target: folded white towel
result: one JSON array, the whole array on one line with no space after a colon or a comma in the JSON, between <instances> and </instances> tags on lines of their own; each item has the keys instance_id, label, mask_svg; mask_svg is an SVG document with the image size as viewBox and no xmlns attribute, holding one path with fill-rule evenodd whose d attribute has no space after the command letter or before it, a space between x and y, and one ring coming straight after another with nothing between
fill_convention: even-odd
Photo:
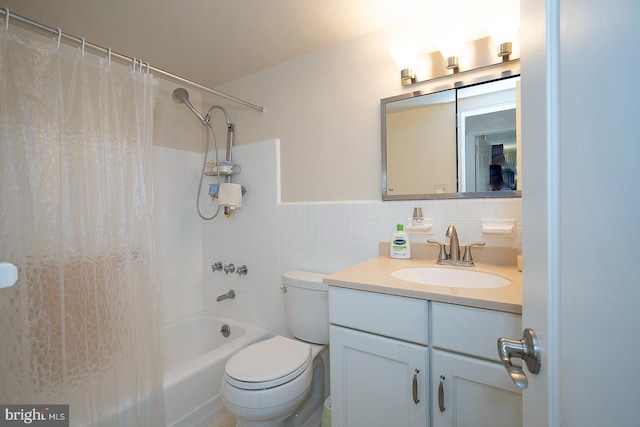
<instances>
[{"instance_id":1,"label":"folded white towel","mask_svg":"<svg viewBox=\"0 0 640 427\"><path fill-rule=\"evenodd\" d=\"M238 208L242 207L242 189L241 185L234 183L222 183L219 188L218 195L218 200L221 206L227 206L232 209Z\"/></svg>"}]
</instances>

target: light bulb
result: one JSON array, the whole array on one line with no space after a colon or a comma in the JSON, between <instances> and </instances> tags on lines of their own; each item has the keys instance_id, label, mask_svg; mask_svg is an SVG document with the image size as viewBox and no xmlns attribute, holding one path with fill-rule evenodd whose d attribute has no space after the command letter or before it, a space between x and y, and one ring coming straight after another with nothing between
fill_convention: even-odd
<instances>
[{"instance_id":1,"label":"light bulb","mask_svg":"<svg viewBox=\"0 0 640 427\"><path fill-rule=\"evenodd\" d=\"M487 24L487 30L493 40L497 46L497 55L501 57L508 56L512 53L512 44L518 31L520 23L517 10L512 10L505 8L492 11L492 17Z\"/></svg>"},{"instance_id":2,"label":"light bulb","mask_svg":"<svg viewBox=\"0 0 640 427\"><path fill-rule=\"evenodd\" d=\"M437 42L438 48L445 59L445 67L448 69L458 69L458 57L464 46L467 36L465 30L453 28L441 32Z\"/></svg>"},{"instance_id":3,"label":"light bulb","mask_svg":"<svg viewBox=\"0 0 640 427\"><path fill-rule=\"evenodd\" d=\"M409 42L396 45L391 50L391 55L396 65L400 70L407 69L411 69L416 61L418 54L418 46L414 43Z\"/></svg>"},{"instance_id":4,"label":"light bulb","mask_svg":"<svg viewBox=\"0 0 640 427\"><path fill-rule=\"evenodd\" d=\"M401 72L401 81L402 85L407 85L413 83L415 80L415 74L413 70L414 63L416 62L418 55L418 48L417 44L410 42L395 45L391 51L391 55Z\"/></svg>"}]
</instances>

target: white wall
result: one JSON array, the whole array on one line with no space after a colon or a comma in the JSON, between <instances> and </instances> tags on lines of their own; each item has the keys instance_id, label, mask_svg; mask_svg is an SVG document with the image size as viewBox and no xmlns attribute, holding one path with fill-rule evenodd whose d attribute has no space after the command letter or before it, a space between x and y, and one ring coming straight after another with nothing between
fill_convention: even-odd
<instances>
[{"instance_id":1,"label":"white wall","mask_svg":"<svg viewBox=\"0 0 640 427\"><path fill-rule=\"evenodd\" d=\"M281 142L282 170L282 198L283 202L374 200L380 199L380 99L402 92L399 73L390 56L391 32L385 31L316 52L223 86L221 90L265 107L265 112L261 114L242 107L229 107L237 127L238 144L279 138Z\"/></svg>"}]
</instances>

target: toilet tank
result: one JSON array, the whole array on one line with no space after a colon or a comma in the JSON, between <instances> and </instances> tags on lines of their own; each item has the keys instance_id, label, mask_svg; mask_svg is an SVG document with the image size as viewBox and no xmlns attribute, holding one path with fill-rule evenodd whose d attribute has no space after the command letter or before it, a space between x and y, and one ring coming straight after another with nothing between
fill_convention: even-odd
<instances>
[{"instance_id":1,"label":"toilet tank","mask_svg":"<svg viewBox=\"0 0 640 427\"><path fill-rule=\"evenodd\" d=\"M282 279L285 289L284 295L287 326L291 334L296 338L316 344L329 344L329 338L328 285L321 283L326 274L295 270L282 273Z\"/></svg>"}]
</instances>

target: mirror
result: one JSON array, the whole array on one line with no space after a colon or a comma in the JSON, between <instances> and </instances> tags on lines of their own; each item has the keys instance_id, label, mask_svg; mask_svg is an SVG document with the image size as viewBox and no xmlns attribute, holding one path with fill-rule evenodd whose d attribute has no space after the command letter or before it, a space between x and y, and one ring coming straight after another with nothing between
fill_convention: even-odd
<instances>
[{"instance_id":1,"label":"mirror","mask_svg":"<svg viewBox=\"0 0 640 427\"><path fill-rule=\"evenodd\" d=\"M399 200L445 198L519 197L521 193L518 171L520 149L517 128L517 94L520 78L517 74L486 82L462 85L425 94L416 92L381 100L382 124L382 200Z\"/></svg>"}]
</instances>

